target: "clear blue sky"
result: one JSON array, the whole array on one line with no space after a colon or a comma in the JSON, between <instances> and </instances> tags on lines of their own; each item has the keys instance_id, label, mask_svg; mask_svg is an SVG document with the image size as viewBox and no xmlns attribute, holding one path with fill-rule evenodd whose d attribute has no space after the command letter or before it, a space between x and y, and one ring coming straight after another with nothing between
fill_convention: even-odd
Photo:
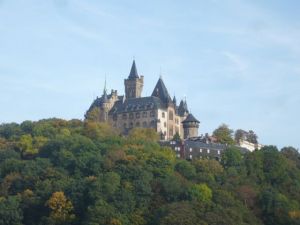
<instances>
[{"instance_id":1,"label":"clear blue sky","mask_svg":"<svg viewBox=\"0 0 300 225\"><path fill-rule=\"evenodd\" d=\"M290 145L300 148L299 132L300 128L299 116L300 112L300 0L192 0L188 1L176 0L129 1L72 0L0 0L0 123L56 117L67 119L76 118L82 119L85 112L96 96L102 93L106 73L109 89L118 89L120 93L124 93L123 80L128 75L134 55L139 73L145 76L144 96L150 95L158 79L161 68L164 81L170 93L180 99L186 96L192 113L201 121L200 133L212 132L220 123L226 123L233 129L252 129L258 134L260 142L280 146Z\"/></svg>"}]
</instances>

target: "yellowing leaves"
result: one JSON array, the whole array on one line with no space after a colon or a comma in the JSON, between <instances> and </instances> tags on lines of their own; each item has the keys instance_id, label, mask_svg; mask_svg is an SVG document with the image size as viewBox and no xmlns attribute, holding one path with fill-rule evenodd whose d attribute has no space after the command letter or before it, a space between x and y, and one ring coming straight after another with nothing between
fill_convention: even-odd
<instances>
[{"instance_id":1,"label":"yellowing leaves","mask_svg":"<svg viewBox=\"0 0 300 225\"><path fill-rule=\"evenodd\" d=\"M66 222L71 221L76 217L74 216L76 215L72 214L73 210L73 206L72 202L67 199L64 194L64 192L57 192L53 193L49 200L46 202L46 206L47 206L51 209L50 218L57 222L58 224Z\"/></svg>"}]
</instances>

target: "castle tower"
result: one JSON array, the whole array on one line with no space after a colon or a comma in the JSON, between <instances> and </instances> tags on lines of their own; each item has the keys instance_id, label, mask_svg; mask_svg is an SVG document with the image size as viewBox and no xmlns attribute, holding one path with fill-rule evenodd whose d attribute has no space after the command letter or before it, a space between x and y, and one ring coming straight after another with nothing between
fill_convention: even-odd
<instances>
[{"instance_id":1,"label":"castle tower","mask_svg":"<svg viewBox=\"0 0 300 225\"><path fill-rule=\"evenodd\" d=\"M184 139L190 138L193 137L197 137L198 135L198 131L200 122L191 114L189 114L186 119L182 122L184 131Z\"/></svg>"},{"instance_id":2,"label":"castle tower","mask_svg":"<svg viewBox=\"0 0 300 225\"><path fill-rule=\"evenodd\" d=\"M125 88L125 95L127 99L132 98L140 98L142 93L144 80L144 77L142 76L139 77L136 67L135 60L134 60L132 65L130 73L127 79L124 80Z\"/></svg>"}]
</instances>

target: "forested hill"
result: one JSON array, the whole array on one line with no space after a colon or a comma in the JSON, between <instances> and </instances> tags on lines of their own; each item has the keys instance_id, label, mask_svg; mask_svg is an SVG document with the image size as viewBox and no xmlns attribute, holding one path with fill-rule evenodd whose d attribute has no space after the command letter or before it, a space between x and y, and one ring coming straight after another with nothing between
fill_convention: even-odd
<instances>
[{"instance_id":1,"label":"forested hill","mask_svg":"<svg viewBox=\"0 0 300 225\"><path fill-rule=\"evenodd\" d=\"M298 152L291 147L280 150L273 146L267 146L261 150L242 156L235 148L230 148L225 152L221 163L214 160L196 160L191 162L177 159L170 149L159 147L156 134L153 130L141 129L133 130L128 137L122 137L107 125L76 120L67 121L55 119L36 122L27 121L20 124L1 124L0 129L0 225L113 225L244 225L248 224L287 225L300 224L300 157Z\"/></svg>"}]
</instances>

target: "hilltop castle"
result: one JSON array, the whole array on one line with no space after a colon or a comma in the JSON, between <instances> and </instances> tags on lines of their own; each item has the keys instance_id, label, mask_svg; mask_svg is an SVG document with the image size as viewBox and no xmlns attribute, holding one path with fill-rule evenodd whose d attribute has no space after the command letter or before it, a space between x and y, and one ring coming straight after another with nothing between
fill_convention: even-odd
<instances>
[{"instance_id":1,"label":"hilltop castle","mask_svg":"<svg viewBox=\"0 0 300 225\"><path fill-rule=\"evenodd\" d=\"M85 115L87 119L89 114L93 112L97 114L97 119L101 122L107 122L115 128L119 129L123 134L127 134L132 128L140 127L147 128L153 128L160 134L161 140L171 140L177 132L182 139L198 136L198 130L200 122L189 112L186 100L182 100L178 106L175 96L172 100L161 77L159 79L155 87L151 96L146 97L142 97L142 92L144 84L144 76L138 74L135 61L134 60L128 78L124 80L125 90L125 96L119 96L117 90L112 90L110 94L108 94L105 86L102 96L96 98Z\"/></svg>"}]
</instances>

